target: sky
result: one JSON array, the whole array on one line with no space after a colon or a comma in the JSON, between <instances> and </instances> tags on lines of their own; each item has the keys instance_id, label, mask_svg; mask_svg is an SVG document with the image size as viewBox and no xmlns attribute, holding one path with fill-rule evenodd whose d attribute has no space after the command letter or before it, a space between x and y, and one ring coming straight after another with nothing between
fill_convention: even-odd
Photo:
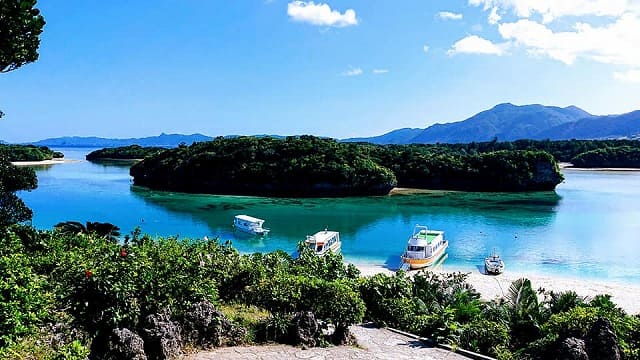
<instances>
[{"instance_id":1,"label":"sky","mask_svg":"<svg viewBox=\"0 0 640 360\"><path fill-rule=\"evenodd\" d=\"M201 133L209 136L268 134L288 135L309 134L339 138L374 136L399 128L424 128L432 124L460 121L500 103L578 106L593 114L618 114L640 109L640 0L332 0L310 1L270 0L158 0L152 1L40 0L37 4L47 23L41 37L40 60L0 76L0 108L6 115L0 122L0 139L9 142L25 142L60 136L140 137L171 133Z\"/></svg>"}]
</instances>

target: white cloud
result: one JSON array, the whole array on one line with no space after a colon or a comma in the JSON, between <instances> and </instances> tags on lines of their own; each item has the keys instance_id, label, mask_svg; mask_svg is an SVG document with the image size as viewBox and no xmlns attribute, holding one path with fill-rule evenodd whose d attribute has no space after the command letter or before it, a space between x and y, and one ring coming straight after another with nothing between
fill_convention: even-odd
<instances>
[{"instance_id":1,"label":"white cloud","mask_svg":"<svg viewBox=\"0 0 640 360\"><path fill-rule=\"evenodd\" d=\"M614 75L613 73L615 79L623 82L634 83L639 83L640 85L640 69L635 69L637 70L631 70L624 72L614 72Z\"/></svg>"},{"instance_id":2,"label":"white cloud","mask_svg":"<svg viewBox=\"0 0 640 360\"><path fill-rule=\"evenodd\" d=\"M363 74L363 72L361 68L350 68L350 69L346 71L341 73L342 76L352 77L353 76L358 76Z\"/></svg>"},{"instance_id":3,"label":"white cloud","mask_svg":"<svg viewBox=\"0 0 640 360\"><path fill-rule=\"evenodd\" d=\"M423 47L423 51L426 53L428 53L430 49L430 47L429 46L425 44Z\"/></svg>"},{"instance_id":4,"label":"white cloud","mask_svg":"<svg viewBox=\"0 0 640 360\"><path fill-rule=\"evenodd\" d=\"M574 31L554 32L545 25L526 19L522 19L514 23L504 23L499 25L499 32L504 39L512 41L524 47L527 51L539 55L544 55L571 65L578 58L584 58L607 64L634 66L640 65L640 17L632 14L625 14L611 24L599 27L595 27L586 23L577 23L574 27Z\"/></svg>"},{"instance_id":5,"label":"white cloud","mask_svg":"<svg viewBox=\"0 0 640 360\"><path fill-rule=\"evenodd\" d=\"M374 69L371 71L375 74L385 74L389 72L389 70L387 69Z\"/></svg>"},{"instance_id":6,"label":"white cloud","mask_svg":"<svg viewBox=\"0 0 640 360\"><path fill-rule=\"evenodd\" d=\"M312 1L293 1L288 4L287 13L294 21L310 23L311 24L321 26L345 27L359 24L355 12L353 9L349 9L342 13L336 10L332 10L328 4L320 3L316 4Z\"/></svg>"},{"instance_id":7,"label":"white cloud","mask_svg":"<svg viewBox=\"0 0 640 360\"><path fill-rule=\"evenodd\" d=\"M502 18L498 13L498 9L497 7L493 7L488 17L488 22L493 25L497 24Z\"/></svg>"},{"instance_id":8,"label":"white cloud","mask_svg":"<svg viewBox=\"0 0 640 360\"><path fill-rule=\"evenodd\" d=\"M459 13L455 13L447 11L442 11L438 13L438 17L444 20L459 20L463 19L463 14Z\"/></svg>"},{"instance_id":9,"label":"white cloud","mask_svg":"<svg viewBox=\"0 0 640 360\"><path fill-rule=\"evenodd\" d=\"M508 44L496 44L484 38L474 35L470 35L460 40L453 44L451 49L447 52L450 56L461 53L470 54L478 54L499 55L497 56L503 55Z\"/></svg>"},{"instance_id":10,"label":"white cloud","mask_svg":"<svg viewBox=\"0 0 640 360\"><path fill-rule=\"evenodd\" d=\"M635 8L638 9L638 0L468 0L469 4L473 6L482 6L486 10L497 8L506 10L510 8L519 18L528 18L535 14L542 15L544 23L548 23L559 17L568 16L610 16L617 17Z\"/></svg>"}]
</instances>

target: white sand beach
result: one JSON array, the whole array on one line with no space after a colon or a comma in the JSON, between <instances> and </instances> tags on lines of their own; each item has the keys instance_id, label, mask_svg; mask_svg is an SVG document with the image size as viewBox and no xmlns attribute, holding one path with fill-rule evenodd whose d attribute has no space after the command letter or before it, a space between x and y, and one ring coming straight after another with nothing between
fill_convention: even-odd
<instances>
[{"instance_id":1,"label":"white sand beach","mask_svg":"<svg viewBox=\"0 0 640 360\"><path fill-rule=\"evenodd\" d=\"M18 166L24 166L45 165L51 165L69 163L75 163L80 162L83 160L61 159L51 159L53 160L33 161L16 161L12 162L13 165Z\"/></svg>"},{"instance_id":2,"label":"white sand beach","mask_svg":"<svg viewBox=\"0 0 640 360\"><path fill-rule=\"evenodd\" d=\"M503 274L496 276L485 275L477 271L461 271L469 274L468 281L481 295L483 299L489 300L501 297L503 293L507 291L511 283L520 278L528 278L531 282L534 289L544 288L545 290L562 291L574 290L578 295L592 297L599 294L611 294L613 302L630 314L640 314L640 285L633 285L616 282L609 282L605 280L594 280L576 279L542 275L511 272L507 270ZM361 272L363 276L372 276L378 273L394 274L394 271L382 266L372 265L354 264Z\"/></svg>"}]
</instances>

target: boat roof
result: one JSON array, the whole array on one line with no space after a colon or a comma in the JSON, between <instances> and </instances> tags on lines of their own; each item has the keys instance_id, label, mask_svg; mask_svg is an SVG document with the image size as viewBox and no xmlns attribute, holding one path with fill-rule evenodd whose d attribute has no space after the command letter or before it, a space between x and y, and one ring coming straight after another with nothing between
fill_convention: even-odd
<instances>
[{"instance_id":1,"label":"boat roof","mask_svg":"<svg viewBox=\"0 0 640 360\"><path fill-rule=\"evenodd\" d=\"M246 215L236 215L235 218L241 220L258 223L261 223L265 221L266 220L261 219Z\"/></svg>"},{"instance_id":2,"label":"boat roof","mask_svg":"<svg viewBox=\"0 0 640 360\"><path fill-rule=\"evenodd\" d=\"M443 231L433 230L429 230L426 226L416 225L415 229L413 234L409 240L408 245L413 246L426 246L430 244L440 236L441 236L445 233Z\"/></svg>"},{"instance_id":3,"label":"boat roof","mask_svg":"<svg viewBox=\"0 0 640 360\"><path fill-rule=\"evenodd\" d=\"M323 243L336 236L340 233L336 231L323 230L316 233L312 236L307 236L307 241L310 242L319 243Z\"/></svg>"}]
</instances>

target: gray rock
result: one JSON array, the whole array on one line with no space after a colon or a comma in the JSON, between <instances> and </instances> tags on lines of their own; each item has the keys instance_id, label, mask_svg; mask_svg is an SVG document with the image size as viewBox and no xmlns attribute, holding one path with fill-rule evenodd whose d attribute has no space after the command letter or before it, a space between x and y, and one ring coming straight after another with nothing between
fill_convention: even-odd
<instances>
[{"instance_id":1,"label":"gray rock","mask_svg":"<svg viewBox=\"0 0 640 360\"><path fill-rule=\"evenodd\" d=\"M144 342L140 336L128 329L124 328L125 329L114 329L111 335L107 346L108 358L116 359L139 360L147 360L144 350Z\"/></svg>"},{"instance_id":2,"label":"gray rock","mask_svg":"<svg viewBox=\"0 0 640 360\"><path fill-rule=\"evenodd\" d=\"M320 327L313 313L309 311L304 312L299 312L295 314L291 322L291 328L290 333L293 339L292 339L295 345L303 345L309 347L316 347L320 334Z\"/></svg>"},{"instance_id":3,"label":"gray rock","mask_svg":"<svg viewBox=\"0 0 640 360\"><path fill-rule=\"evenodd\" d=\"M573 337L565 339L560 343L558 347L558 351L556 355L556 360L589 360L589 357L587 353L586 348L585 342L581 339Z\"/></svg>"},{"instance_id":4,"label":"gray rock","mask_svg":"<svg viewBox=\"0 0 640 360\"><path fill-rule=\"evenodd\" d=\"M193 305L184 317L183 326L183 332L185 340L191 343L205 348L213 346L218 347L224 344L227 337L231 335L232 325L230 321L225 317L223 313L216 309L214 305L208 301L203 301Z\"/></svg>"},{"instance_id":5,"label":"gray rock","mask_svg":"<svg viewBox=\"0 0 640 360\"><path fill-rule=\"evenodd\" d=\"M145 325L142 332L145 344L145 350L149 359L157 360L175 359L181 356L182 352L182 340L180 328L176 323L172 322L169 315L165 314L159 314L155 315L149 315L145 320Z\"/></svg>"},{"instance_id":6,"label":"gray rock","mask_svg":"<svg viewBox=\"0 0 640 360\"><path fill-rule=\"evenodd\" d=\"M591 360L617 360L621 359L621 352L616 334L612 325L608 319L601 317L592 325L585 339L588 354Z\"/></svg>"}]
</instances>

